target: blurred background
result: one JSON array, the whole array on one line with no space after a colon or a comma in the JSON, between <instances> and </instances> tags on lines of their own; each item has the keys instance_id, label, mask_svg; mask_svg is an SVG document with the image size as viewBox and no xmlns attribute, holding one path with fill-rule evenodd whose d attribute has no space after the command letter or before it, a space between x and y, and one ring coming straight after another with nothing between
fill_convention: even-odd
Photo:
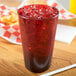
<instances>
[{"instance_id":1,"label":"blurred background","mask_svg":"<svg viewBox=\"0 0 76 76\"><path fill-rule=\"evenodd\" d=\"M59 2L67 9L69 9L70 5L70 0L56 0ZM66 2L65 3L65 1L66 1Z\"/></svg>"},{"instance_id":2,"label":"blurred background","mask_svg":"<svg viewBox=\"0 0 76 76\"><path fill-rule=\"evenodd\" d=\"M22 0L4 0L0 0L0 3L8 4L8 1L11 2L12 1L13 4L14 2L16 1L18 2L14 4L16 6L20 4L20 1L24 1ZM59 1L65 8L69 9L69 6L70 0L56 0ZM14 6L11 4L9 4L9 6ZM65 1L66 1L66 2L65 3Z\"/></svg>"}]
</instances>

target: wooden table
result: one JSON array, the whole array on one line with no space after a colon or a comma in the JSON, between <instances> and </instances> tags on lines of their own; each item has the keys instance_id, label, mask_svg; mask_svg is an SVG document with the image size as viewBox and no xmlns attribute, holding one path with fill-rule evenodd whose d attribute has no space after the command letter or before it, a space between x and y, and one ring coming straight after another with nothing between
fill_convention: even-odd
<instances>
[{"instance_id":1,"label":"wooden table","mask_svg":"<svg viewBox=\"0 0 76 76\"><path fill-rule=\"evenodd\" d=\"M44 73L52 71L56 69L64 67L72 64L76 63L76 37L71 44L67 44L57 41L55 41L54 53L53 54L52 64L50 68L50 69L45 72L39 74L35 74L28 71L24 66L23 54L22 50L22 46L20 45L18 45L12 44L5 40L1 38L0 39L0 76L38 76ZM55 76L76 76L76 68L72 68L74 69L71 69L67 71L54 75Z\"/></svg>"},{"instance_id":2,"label":"wooden table","mask_svg":"<svg viewBox=\"0 0 76 76\"><path fill-rule=\"evenodd\" d=\"M76 63L76 37L71 44L67 44L57 41L55 41L54 53L53 54L52 64L50 68L50 69L45 72L38 74L40 73L36 74L35 74L31 72L30 72L25 68L24 63L23 57L22 46L9 43L9 42L1 38L0 39L0 76L38 76L44 73L53 71L54 70L64 67L69 65L74 64ZM71 69L67 71L54 75L55 76L76 76L76 68L72 68L74 69ZM8 3L7 0L6 1L6 2L2 0L0 0L0 3L8 4L9 6L13 6L13 3L15 6L17 6L21 3L19 1L17 4L17 2L14 4L13 1L13 0L10 2L12 3ZM67 21L68 24L72 24L73 23L68 23L71 21ZM72 25L76 25L74 21L73 20L74 24ZM64 21L60 22L61 23Z\"/></svg>"}]
</instances>

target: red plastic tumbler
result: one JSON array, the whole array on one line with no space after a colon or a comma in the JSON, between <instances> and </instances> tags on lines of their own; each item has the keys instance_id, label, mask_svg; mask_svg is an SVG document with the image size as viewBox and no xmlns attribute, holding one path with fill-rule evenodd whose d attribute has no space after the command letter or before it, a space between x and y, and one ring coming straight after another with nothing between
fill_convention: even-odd
<instances>
[{"instance_id":1,"label":"red plastic tumbler","mask_svg":"<svg viewBox=\"0 0 76 76\"><path fill-rule=\"evenodd\" d=\"M21 7L18 11L19 21L21 35L23 50L24 54L24 58L25 64L27 68L28 69L33 72L38 73L42 72L46 70L50 67L51 59L53 51L54 44L55 38L56 29L58 20L58 14L59 14L58 10L54 7L48 6L49 5L35 4L31 4L33 5L29 5Z\"/></svg>"}]
</instances>

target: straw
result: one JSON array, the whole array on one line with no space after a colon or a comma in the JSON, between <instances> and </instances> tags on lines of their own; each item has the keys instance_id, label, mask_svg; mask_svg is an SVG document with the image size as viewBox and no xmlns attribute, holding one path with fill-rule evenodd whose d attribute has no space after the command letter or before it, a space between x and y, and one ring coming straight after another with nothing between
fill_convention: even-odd
<instances>
[{"instance_id":1,"label":"straw","mask_svg":"<svg viewBox=\"0 0 76 76\"><path fill-rule=\"evenodd\" d=\"M56 70L45 74L39 76L50 76L60 72L62 72L69 69L74 68L76 67L76 64L72 64L74 65L67 66L63 68L59 69Z\"/></svg>"}]
</instances>

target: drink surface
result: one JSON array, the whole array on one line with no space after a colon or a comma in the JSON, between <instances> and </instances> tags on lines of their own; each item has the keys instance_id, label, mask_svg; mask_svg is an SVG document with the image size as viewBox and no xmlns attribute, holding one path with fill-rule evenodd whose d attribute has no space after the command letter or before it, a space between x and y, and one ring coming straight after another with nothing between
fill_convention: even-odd
<instances>
[{"instance_id":1,"label":"drink surface","mask_svg":"<svg viewBox=\"0 0 76 76\"><path fill-rule=\"evenodd\" d=\"M29 6L25 6L21 8L18 10L19 16L19 22L21 34L22 43L24 55L25 64L26 66L30 71L38 73L38 72L42 72L49 68L52 55L54 43L55 37L56 28L58 19L58 10L56 8L45 5L27 5Z\"/></svg>"},{"instance_id":2,"label":"drink surface","mask_svg":"<svg viewBox=\"0 0 76 76\"><path fill-rule=\"evenodd\" d=\"M45 5L40 5L34 4L36 5L31 5L25 6L22 8L20 8L19 13L20 15L28 19L34 19L32 18L37 19L41 19L53 17L57 15L58 14L58 10L56 8Z\"/></svg>"}]
</instances>

